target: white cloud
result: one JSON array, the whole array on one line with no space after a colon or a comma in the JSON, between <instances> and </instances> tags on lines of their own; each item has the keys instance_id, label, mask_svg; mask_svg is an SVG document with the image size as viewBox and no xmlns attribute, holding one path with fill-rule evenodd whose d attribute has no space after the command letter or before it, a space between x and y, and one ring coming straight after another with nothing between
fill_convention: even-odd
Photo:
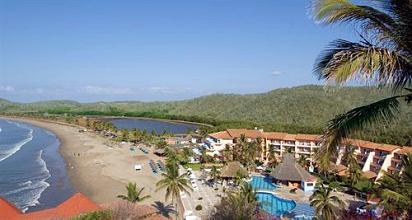
<instances>
[{"instance_id":1,"label":"white cloud","mask_svg":"<svg viewBox=\"0 0 412 220\"><path fill-rule=\"evenodd\" d=\"M132 89L125 87L108 87L96 86L88 85L84 87L83 86L82 91L89 94L98 95L126 95L131 94L133 93Z\"/></svg>"},{"instance_id":2,"label":"white cloud","mask_svg":"<svg viewBox=\"0 0 412 220\"><path fill-rule=\"evenodd\" d=\"M282 74L282 72L277 70L273 70L271 74L273 76L277 76Z\"/></svg>"},{"instance_id":3,"label":"white cloud","mask_svg":"<svg viewBox=\"0 0 412 220\"><path fill-rule=\"evenodd\" d=\"M15 90L15 88L11 86L6 86L0 85L0 92L14 92Z\"/></svg>"}]
</instances>

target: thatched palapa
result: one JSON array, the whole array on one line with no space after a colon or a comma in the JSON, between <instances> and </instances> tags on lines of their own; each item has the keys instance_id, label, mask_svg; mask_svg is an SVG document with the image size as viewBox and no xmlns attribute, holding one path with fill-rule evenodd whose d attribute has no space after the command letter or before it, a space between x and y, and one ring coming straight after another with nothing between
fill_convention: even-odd
<instances>
[{"instance_id":1,"label":"thatched palapa","mask_svg":"<svg viewBox=\"0 0 412 220\"><path fill-rule=\"evenodd\" d=\"M284 181L288 181L299 182L303 181L307 182L308 181L313 181L317 179L297 163L296 162L294 156L290 154L284 154L283 157L282 163L281 163L273 170L271 174L273 178L277 180Z\"/></svg>"},{"instance_id":2,"label":"thatched palapa","mask_svg":"<svg viewBox=\"0 0 412 220\"><path fill-rule=\"evenodd\" d=\"M239 173L242 175L247 176L248 174L246 170L239 161L233 161L232 162L228 162L228 164L222 168L221 175L219 175L223 178L235 178L238 172Z\"/></svg>"}]
</instances>

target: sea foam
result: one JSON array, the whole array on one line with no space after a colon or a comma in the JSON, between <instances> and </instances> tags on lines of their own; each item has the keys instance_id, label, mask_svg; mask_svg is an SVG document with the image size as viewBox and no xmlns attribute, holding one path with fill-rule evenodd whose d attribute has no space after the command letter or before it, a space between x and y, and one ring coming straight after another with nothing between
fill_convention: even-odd
<instances>
[{"instance_id":1,"label":"sea foam","mask_svg":"<svg viewBox=\"0 0 412 220\"><path fill-rule=\"evenodd\" d=\"M48 170L45 162L42 157L43 150L40 150L38 156L36 160L39 164L41 168L40 169L39 176L32 180L27 181L16 184L21 187L3 194L6 196L9 196L13 198L16 198L14 202L16 203L23 212L27 211L29 207L39 204L39 200L43 191L51 185L45 181L51 177L49 170Z\"/></svg>"},{"instance_id":2,"label":"sea foam","mask_svg":"<svg viewBox=\"0 0 412 220\"><path fill-rule=\"evenodd\" d=\"M32 129L25 127L25 128L29 130L29 133L27 134L27 138L20 141L21 142L16 143L10 148L9 149L0 151L0 162L8 158L14 154L21 149L22 146L29 142L33 139L33 129Z\"/></svg>"}]
</instances>

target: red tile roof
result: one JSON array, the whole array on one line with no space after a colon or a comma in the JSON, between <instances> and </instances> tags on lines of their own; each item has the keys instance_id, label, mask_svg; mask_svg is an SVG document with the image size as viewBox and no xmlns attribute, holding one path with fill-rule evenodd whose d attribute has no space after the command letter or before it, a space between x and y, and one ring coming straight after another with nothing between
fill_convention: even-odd
<instances>
[{"instance_id":1,"label":"red tile roof","mask_svg":"<svg viewBox=\"0 0 412 220\"><path fill-rule=\"evenodd\" d=\"M378 144L378 146L374 149L377 149L383 151L391 152L395 150L396 149L400 148L400 147L396 145L384 144Z\"/></svg>"},{"instance_id":2,"label":"red tile roof","mask_svg":"<svg viewBox=\"0 0 412 220\"><path fill-rule=\"evenodd\" d=\"M274 140L283 140L286 135L288 135L287 133L279 132L264 132L264 134L267 139Z\"/></svg>"},{"instance_id":3,"label":"red tile roof","mask_svg":"<svg viewBox=\"0 0 412 220\"><path fill-rule=\"evenodd\" d=\"M219 139L229 140L233 139L228 133L227 131L220 131L222 132L218 132L210 134L208 135L214 138Z\"/></svg>"},{"instance_id":4,"label":"red tile roof","mask_svg":"<svg viewBox=\"0 0 412 220\"><path fill-rule=\"evenodd\" d=\"M321 137L321 135L317 135L305 134L297 134L296 136L296 140L314 141L320 141Z\"/></svg>"},{"instance_id":5,"label":"red tile roof","mask_svg":"<svg viewBox=\"0 0 412 220\"><path fill-rule=\"evenodd\" d=\"M22 212L12 204L6 200L0 197L0 219L12 219L22 214Z\"/></svg>"},{"instance_id":6,"label":"red tile roof","mask_svg":"<svg viewBox=\"0 0 412 220\"><path fill-rule=\"evenodd\" d=\"M295 141L296 139L296 135L294 134L287 134L284 138L284 140L289 141Z\"/></svg>"},{"instance_id":7,"label":"red tile roof","mask_svg":"<svg viewBox=\"0 0 412 220\"><path fill-rule=\"evenodd\" d=\"M404 146L398 151L394 153L396 153L405 155L409 153L412 153L412 147Z\"/></svg>"},{"instance_id":8,"label":"red tile roof","mask_svg":"<svg viewBox=\"0 0 412 220\"><path fill-rule=\"evenodd\" d=\"M61 204L54 208L47 209L28 213L23 213L14 206L7 202L10 205L5 205L4 200L0 200L0 219L17 220L38 220L57 219L55 218L64 219L68 219L83 213L94 211L100 209L100 207L81 193L77 193ZM16 210L18 211L16 214Z\"/></svg>"},{"instance_id":9,"label":"red tile roof","mask_svg":"<svg viewBox=\"0 0 412 220\"><path fill-rule=\"evenodd\" d=\"M258 130L240 129L227 129L227 133L233 138L238 138L242 135L244 135L248 138L257 138L259 137L264 138L264 135L262 131Z\"/></svg>"}]
</instances>

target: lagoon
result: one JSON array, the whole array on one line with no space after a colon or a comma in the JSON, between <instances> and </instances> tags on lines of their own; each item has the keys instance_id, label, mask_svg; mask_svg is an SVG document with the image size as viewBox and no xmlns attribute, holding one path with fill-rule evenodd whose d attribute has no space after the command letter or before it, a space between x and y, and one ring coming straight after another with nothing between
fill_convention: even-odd
<instances>
[{"instance_id":1,"label":"lagoon","mask_svg":"<svg viewBox=\"0 0 412 220\"><path fill-rule=\"evenodd\" d=\"M117 118L115 119L111 119L109 120L116 128L121 129L126 129L130 130L135 128L140 130L150 132L154 131L158 134L161 134L166 131L166 132L174 134L183 134L192 131L196 130L199 126L195 124L186 123L182 122L151 119L131 118Z\"/></svg>"}]
</instances>

